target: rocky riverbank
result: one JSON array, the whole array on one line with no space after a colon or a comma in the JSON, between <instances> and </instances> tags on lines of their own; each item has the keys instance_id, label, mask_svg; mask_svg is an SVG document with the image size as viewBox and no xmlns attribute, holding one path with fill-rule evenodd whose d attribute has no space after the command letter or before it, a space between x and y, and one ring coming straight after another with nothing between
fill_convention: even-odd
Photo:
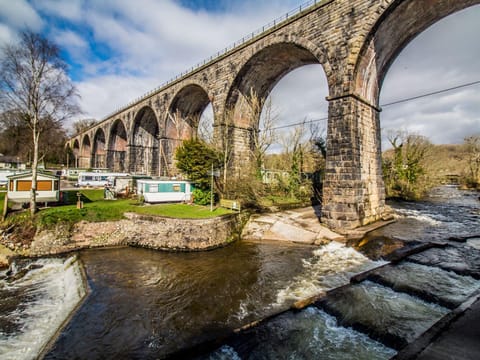
<instances>
[{"instance_id":1,"label":"rocky riverbank","mask_svg":"<svg viewBox=\"0 0 480 360\"><path fill-rule=\"evenodd\" d=\"M242 215L234 214L205 219L183 219L141 215L134 213L125 213L126 219L106 222L79 222L72 226L60 224L53 229L43 230L36 233L29 245L17 249L16 245L7 239L3 239L3 249L0 249L0 266L8 266L9 261L15 256L21 255L30 256L41 256L58 254L88 248L119 246L137 246L160 250L183 251L193 251L206 250L226 245L240 236L242 225ZM15 252L10 249L13 245Z\"/></svg>"},{"instance_id":2,"label":"rocky riverbank","mask_svg":"<svg viewBox=\"0 0 480 360\"><path fill-rule=\"evenodd\" d=\"M323 245L331 241L346 242L352 239L360 239L368 232L389 222L382 221L342 234L331 231L320 223L318 217L319 208L308 207L272 213L252 216L241 214L234 214L205 219L184 219L129 213L125 213L126 218L118 221L90 222L83 221L73 225L59 224L53 229L38 231L34 235L27 225L18 229L19 234L9 234L7 230L1 235L0 248L0 267L6 267L12 258L19 255L30 256L43 256L64 253L82 249L118 246L139 246L158 250L179 251L196 251L207 250L223 246L239 238L264 241L287 241L315 245Z\"/></svg>"}]
</instances>

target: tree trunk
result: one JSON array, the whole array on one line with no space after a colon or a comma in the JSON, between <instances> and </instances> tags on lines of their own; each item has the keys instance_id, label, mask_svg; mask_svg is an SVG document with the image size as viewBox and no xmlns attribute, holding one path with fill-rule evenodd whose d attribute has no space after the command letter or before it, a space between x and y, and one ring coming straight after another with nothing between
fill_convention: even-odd
<instances>
[{"instance_id":1,"label":"tree trunk","mask_svg":"<svg viewBox=\"0 0 480 360\"><path fill-rule=\"evenodd\" d=\"M38 161L38 157L39 136L37 128L37 120L35 117L34 122L32 129L33 137L33 150L32 173L32 179L30 199L30 208L31 216L33 217L37 211L36 202L37 179Z\"/></svg>"}]
</instances>

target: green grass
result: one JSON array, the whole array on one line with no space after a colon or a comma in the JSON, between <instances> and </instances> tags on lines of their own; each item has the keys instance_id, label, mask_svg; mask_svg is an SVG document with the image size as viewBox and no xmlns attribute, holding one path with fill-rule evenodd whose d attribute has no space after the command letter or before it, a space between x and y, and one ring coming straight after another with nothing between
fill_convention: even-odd
<instances>
[{"instance_id":1,"label":"green grass","mask_svg":"<svg viewBox=\"0 0 480 360\"><path fill-rule=\"evenodd\" d=\"M300 200L295 198L283 196L270 195L260 199L259 203L263 206L284 205L291 204L296 204L301 202Z\"/></svg>"},{"instance_id":2,"label":"green grass","mask_svg":"<svg viewBox=\"0 0 480 360\"><path fill-rule=\"evenodd\" d=\"M59 223L68 224L73 224L83 220L90 222L112 221L124 218L124 212L132 212L149 215L155 215L176 218L188 218L192 219L209 218L231 213L233 212L227 209L219 208L210 213L210 207L184 204L175 204L141 205L138 201L132 200L103 200L103 190L81 190L82 197L81 198L84 203L83 209L77 209L76 205L77 197L77 191L66 192L68 205L59 206L41 210L37 215L38 225L43 228L50 228Z\"/></svg>"},{"instance_id":3,"label":"green grass","mask_svg":"<svg viewBox=\"0 0 480 360\"><path fill-rule=\"evenodd\" d=\"M209 218L233 213L232 211L224 208L214 208L213 211L210 211L210 207L196 205L180 204L162 204L160 205L139 206L134 209L134 212L142 214L155 215L159 215L168 217L181 218L197 219L202 218Z\"/></svg>"},{"instance_id":4,"label":"green grass","mask_svg":"<svg viewBox=\"0 0 480 360\"><path fill-rule=\"evenodd\" d=\"M109 221L122 219L124 212L130 211L134 207L129 200L109 201L102 200L93 202L85 203L83 209L77 209L75 205L68 205L55 207L41 210L37 215L38 224L42 227L51 227L58 223L67 223L72 224L84 220L84 221L93 222Z\"/></svg>"}]
</instances>

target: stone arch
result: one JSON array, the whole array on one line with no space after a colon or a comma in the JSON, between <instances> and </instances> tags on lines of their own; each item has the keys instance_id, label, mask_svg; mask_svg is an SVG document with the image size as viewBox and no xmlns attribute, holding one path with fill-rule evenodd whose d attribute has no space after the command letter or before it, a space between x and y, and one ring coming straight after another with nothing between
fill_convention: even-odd
<instances>
[{"instance_id":1,"label":"stone arch","mask_svg":"<svg viewBox=\"0 0 480 360\"><path fill-rule=\"evenodd\" d=\"M211 102L208 92L200 85L194 82L190 82L181 88L174 96L169 105L164 121L164 134L161 140L160 149L160 174L164 176L170 176L176 173L173 163L175 149L180 145L182 141L187 139L196 138L198 134L198 128L201 116L205 109Z\"/></svg>"},{"instance_id":2,"label":"stone arch","mask_svg":"<svg viewBox=\"0 0 480 360\"><path fill-rule=\"evenodd\" d=\"M327 159L323 191L322 221L336 228L342 227L349 228L367 224L380 218L385 208L385 192L382 174L381 159L380 110L378 102L381 85L390 66L401 51L412 39L434 23L451 14L480 2L480 0L460 0L456 1L434 0L393 0L375 22L359 47L358 57L352 52L348 58L344 59L342 65L347 70L344 78L349 81L340 85L336 91L329 91L334 95L329 98L329 117L327 135Z\"/></svg>"},{"instance_id":3,"label":"stone arch","mask_svg":"<svg viewBox=\"0 0 480 360\"><path fill-rule=\"evenodd\" d=\"M190 83L185 86L179 91L176 93L169 105L165 120L165 138L182 140L195 137L201 115L210 102L210 98L206 90L198 84L194 83Z\"/></svg>"},{"instance_id":4,"label":"stone arch","mask_svg":"<svg viewBox=\"0 0 480 360\"><path fill-rule=\"evenodd\" d=\"M408 0L404 1L396 0L389 6L378 20L366 38L354 70L352 92L373 105L378 106L379 93L386 74L390 66L404 48L419 34L435 23L451 14L480 3L480 0L460 0L456 1L434 0Z\"/></svg>"},{"instance_id":5,"label":"stone arch","mask_svg":"<svg viewBox=\"0 0 480 360\"><path fill-rule=\"evenodd\" d=\"M124 123L121 119L116 119L111 126L110 129L108 141L107 160L106 164L108 168L115 172L122 172L126 171L126 162L127 146L128 142L127 137L127 129Z\"/></svg>"},{"instance_id":6,"label":"stone arch","mask_svg":"<svg viewBox=\"0 0 480 360\"><path fill-rule=\"evenodd\" d=\"M321 64L324 69L327 63L325 55L316 46L304 40L277 41L270 42L268 46L263 47L249 58L242 67L235 78L228 93L225 108L234 112L235 125L242 127L252 127L258 122L259 112L263 103L272 89L284 75L297 68L305 65L314 64ZM257 98L259 109L252 109L252 96Z\"/></svg>"},{"instance_id":7,"label":"stone arch","mask_svg":"<svg viewBox=\"0 0 480 360\"><path fill-rule=\"evenodd\" d=\"M249 159L253 142L253 136L258 129L261 112L265 101L273 88L286 74L304 65L321 64L330 86L330 82L325 69L330 69L325 52L314 44L305 40L298 39L293 36L278 36L266 45L259 45L259 49L244 63L233 81L226 98L223 125L228 128L234 143L234 163L241 164Z\"/></svg>"},{"instance_id":8,"label":"stone arch","mask_svg":"<svg viewBox=\"0 0 480 360\"><path fill-rule=\"evenodd\" d=\"M93 168L106 168L106 138L104 130L101 128L97 128L95 132L93 144L93 153L92 151L93 156L92 161L93 159Z\"/></svg>"},{"instance_id":9,"label":"stone arch","mask_svg":"<svg viewBox=\"0 0 480 360\"><path fill-rule=\"evenodd\" d=\"M159 153L159 137L160 139L159 125L156 114L152 108L148 106L143 106L137 113L133 121L132 128L132 138L130 146L130 161L129 166L131 172L136 173L150 175L158 175Z\"/></svg>"},{"instance_id":10,"label":"stone arch","mask_svg":"<svg viewBox=\"0 0 480 360\"><path fill-rule=\"evenodd\" d=\"M79 165L79 167L83 168L87 168L91 167L91 154L92 156L91 143L90 137L87 133L83 137L80 150Z\"/></svg>"}]
</instances>

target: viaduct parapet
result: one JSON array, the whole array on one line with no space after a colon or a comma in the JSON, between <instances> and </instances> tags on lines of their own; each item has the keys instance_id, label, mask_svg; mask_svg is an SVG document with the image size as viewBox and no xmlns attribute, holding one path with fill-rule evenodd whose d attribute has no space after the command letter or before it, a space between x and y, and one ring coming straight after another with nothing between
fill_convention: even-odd
<instances>
[{"instance_id":1,"label":"viaduct parapet","mask_svg":"<svg viewBox=\"0 0 480 360\"><path fill-rule=\"evenodd\" d=\"M258 130L259 114L252 104L252 94L263 102L277 82L286 74L294 69L307 64L321 64L327 78L329 95L326 174L323 189L322 221L333 228L353 228L379 219L384 211L385 195L381 169L381 151L379 94L384 77L390 65L399 53L413 38L435 22L455 12L480 3L480 0L326 0L312 1L312 5L278 23L210 61L114 113L96 125L69 140L68 146L72 148L78 167L106 167L112 170L153 175L169 175L173 170L172 161L174 150L182 140L196 136L199 119L204 109L211 103L214 114L214 131L218 141L226 141L218 135L227 133L234 150L233 167L239 168L251 157L252 135Z\"/></svg>"}]
</instances>

